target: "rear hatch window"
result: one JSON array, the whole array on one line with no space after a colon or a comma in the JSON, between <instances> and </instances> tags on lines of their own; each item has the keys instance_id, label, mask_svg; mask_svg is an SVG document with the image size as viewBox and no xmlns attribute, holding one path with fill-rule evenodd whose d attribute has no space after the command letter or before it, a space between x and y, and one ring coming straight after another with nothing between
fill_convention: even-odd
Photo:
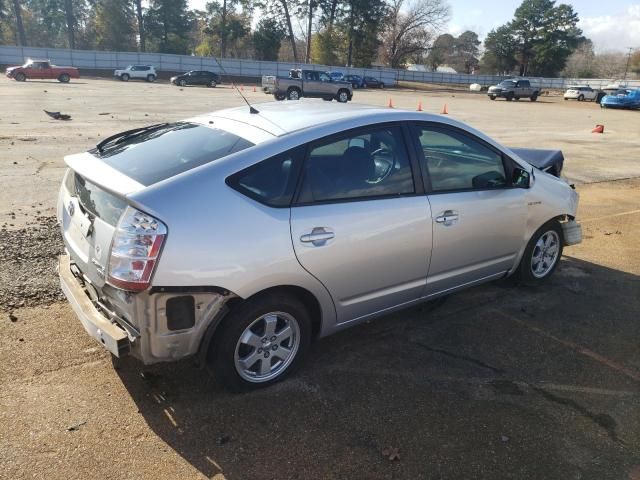
<instances>
[{"instance_id":1,"label":"rear hatch window","mask_svg":"<svg viewBox=\"0 0 640 480\"><path fill-rule=\"evenodd\" d=\"M98 217L110 225L116 226L123 211L126 208L127 204L124 200L109 193L77 174L73 170L69 170L65 179L65 185L67 190L72 197L76 197L81 208L91 217Z\"/></svg>"},{"instance_id":2,"label":"rear hatch window","mask_svg":"<svg viewBox=\"0 0 640 480\"><path fill-rule=\"evenodd\" d=\"M116 138L100 150L94 148L91 153L113 168L142 184L148 186L210 162L253 146L252 143L232 133L219 129L188 122L177 122L151 127L143 131Z\"/></svg>"}]
</instances>

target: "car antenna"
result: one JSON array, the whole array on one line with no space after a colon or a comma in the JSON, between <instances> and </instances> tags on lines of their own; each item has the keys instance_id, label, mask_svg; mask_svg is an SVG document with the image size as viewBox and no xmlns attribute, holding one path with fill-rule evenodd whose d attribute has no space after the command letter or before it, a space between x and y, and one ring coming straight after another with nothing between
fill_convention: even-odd
<instances>
[{"instance_id":1,"label":"car antenna","mask_svg":"<svg viewBox=\"0 0 640 480\"><path fill-rule=\"evenodd\" d=\"M251 114L259 114L260 112L249 103L247 99L241 91L233 81L232 84L236 90L240 95L243 99L249 108L250 115ZM228 75L224 68L218 60L217 57L213 57L213 58L218 65L220 69L223 73L224 75Z\"/></svg>"}]
</instances>

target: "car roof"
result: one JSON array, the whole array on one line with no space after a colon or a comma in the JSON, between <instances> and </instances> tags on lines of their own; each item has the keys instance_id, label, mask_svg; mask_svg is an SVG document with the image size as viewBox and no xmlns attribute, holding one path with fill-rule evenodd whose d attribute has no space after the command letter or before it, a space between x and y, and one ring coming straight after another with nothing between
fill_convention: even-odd
<instances>
[{"instance_id":1,"label":"car roof","mask_svg":"<svg viewBox=\"0 0 640 480\"><path fill-rule=\"evenodd\" d=\"M307 100L285 101L255 104L254 108L258 110L259 114L251 114L247 106L226 109L199 116L192 120L205 124L215 123L216 118L230 120L248 125L267 132L278 137L297 131L332 123L366 118L368 122L373 123L377 121L399 121L408 119L412 111L357 104L340 104ZM434 115L422 114L423 120L442 122L444 118ZM354 121L354 127L358 126L358 122Z\"/></svg>"}]
</instances>

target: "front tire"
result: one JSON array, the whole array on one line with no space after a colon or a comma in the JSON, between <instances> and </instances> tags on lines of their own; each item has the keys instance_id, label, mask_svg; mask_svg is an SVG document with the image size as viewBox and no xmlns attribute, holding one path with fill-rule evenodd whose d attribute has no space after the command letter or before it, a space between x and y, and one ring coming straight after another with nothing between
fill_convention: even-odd
<instances>
[{"instance_id":1,"label":"front tire","mask_svg":"<svg viewBox=\"0 0 640 480\"><path fill-rule=\"evenodd\" d=\"M281 380L294 371L300 364L311 341L311 319L303 303L293 296L282 293L273 293L258 296L247 301L231 312L224 322L208 354L208 365L215 378L231 391L239 392L266 387Z\"/></svg>"},{"instance_id":2,"label":"front tire","mask_svg":"<svg viewBox=\"0 0 640 480\"><path fill-rule=\"evenodd\" d=\"M285 100L286 96L284 94L280 93L274 93L273 95L275 100L280 101L281 101Z\"/></svg>"},{"instance_id":3,"label":"front tire","mask_svg":"<svg viewBox=\"0 0 640 480\"><path fill-rule=\"evenodd\" d=\"M130 76L127 74L122 74L120 78L121 78L121 80L126 82L129 81Z\"/></svg>"},{"instance_id":4,"label":"front tire","mask_svg":"<svg viewBox=\"0 0 640 480\"><path fill-rule=\"evenodd\" d=\"M559 263L562 255L564 242L561 226L557 220L553 220L548 222L538 229L531 238L525 249L524 253L519 266L515 274L516 279L524 284L531 285L537 285L544 281L552 275Z\"/></svg>"},{"instance_id":5,"label":"front tire","mask_svg":"<svg viewBox=\"0 0 640 480\"><path fill-rule=\"evenodd\" d=\"M580 94L577 99L580 102L584 101L584 95Z\"/></svg>"},{"instance_id":6,"label":"front tire","mask_svg":"<svg viewBox=\"0 0 640 480\"><path fill-rule=\"evenodd\" d=\"M290 100L299 100L300 98L300 92L298 89L294 88L290 88L287 93L287 99Z\"/></svg>"},{"instance_id":7,"label":"front tire","mask_svg":"<svg viewBox=\"0 0 640 480\"><path fill-rule=\"evenodd\" d=\"M489 96L490 100L494 101L495 99L496 101L496 97L495 95L491 95Z\"/></svg>"},{"instance_id":8,"label":"front tire","mask_svg":"<svg viewBox=\"0 0 640 480\"><path fill-rule=\"evenodd\" d=\"M23 82L26 81L26 76L25 74L20 72L15 75L15 80L19 82Z\"/></svg>"},{"instance_id":9,"label":"front tire","mask_svg":"<svg viewBox=\"0 0 640 480\"><path fill-rule=\"evenodd\" d=\"M68 74L64 73L58 77L58 81L62 83L67 83L70 81L70 77Z\"/></svg>"},{"instance_id":10,"label":"front tire","mask_svg":"<svg viewBox=\"0 0 640 480\"><path fill-rule=\"evenodd\" d=\"M180 87L184 87L188 84L187 83L185 79L181 79L178 83Z\"/></svg>"}]
</instances>

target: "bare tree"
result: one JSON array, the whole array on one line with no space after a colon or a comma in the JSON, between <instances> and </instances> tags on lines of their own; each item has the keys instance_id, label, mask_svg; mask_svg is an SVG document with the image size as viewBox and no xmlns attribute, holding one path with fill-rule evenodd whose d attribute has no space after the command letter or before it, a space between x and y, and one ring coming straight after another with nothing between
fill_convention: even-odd
<instances>
[{"instance_id":1,"label":"bare tree","mask_svg":"<svg viewBox=\"0 0 640 480\"><path fill-rule=\"evenodd\" d=\"M72 0L64 0L65 14L69 47L71 49L76 49L75 34L75 18Z\"/></svg>"},{"instance_id":2,"label":"bare tree","mask_svg":"<svg viewBox=\"0 0 640 480\"><path fill-rule=\"evenodd\" d=\"M448 20L450 12L449 7L444 0L391 0L390 5L390 10L385 31L383 35L384 45L384 61L393 68L400 68L407 58L427 51L435 32L439 30Z\"/></svg>"},{"instance_id":3,"label":"bare tree","mask_svg":"<svg viewBox=\"0 0 640 480\"><path fill-rule=\"evenodd\" d=\"M13 0L13 5L14 13L16 20L17 38L19 46L27 46L24 26L22 18L22 8L19 0Z\"/></svg>"},{"instance_id":4,"label":"bare tree","mask_svg":"<svg viewBox=\"0 0 640 480\"><path fill-rule=\"evenodd\" d=\"M146 49L146 33L144 27L144 22L142 4L142 0L134 0L134 2L136 13L136 17L138 29L139 41L140 51L145 53Z\"/></svg>"}]
</instances>

